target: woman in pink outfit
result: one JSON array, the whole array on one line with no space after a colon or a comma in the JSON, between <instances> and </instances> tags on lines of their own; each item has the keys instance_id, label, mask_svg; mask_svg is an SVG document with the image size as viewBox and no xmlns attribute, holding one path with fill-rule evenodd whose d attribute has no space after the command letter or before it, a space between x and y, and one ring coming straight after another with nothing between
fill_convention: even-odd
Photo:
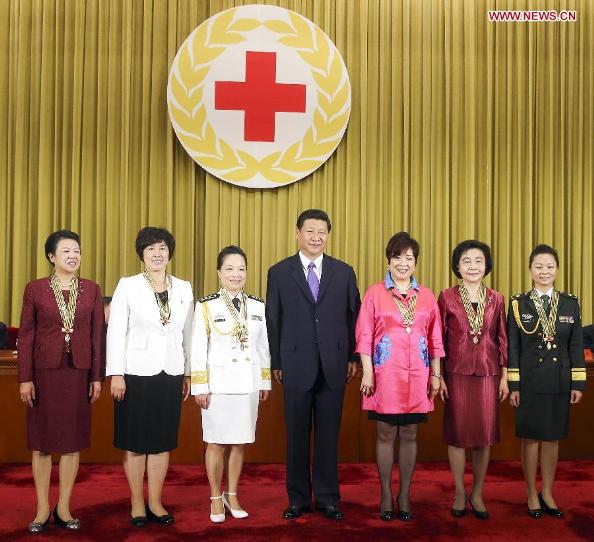
<instances>
[{"instance_id":1,"label":"woman in pink outfit","mask_svg":"<svg viewBox=\"0 0 594 542\"><path fill-rule=\"evenodd\" d=\"M474 515L480 519L487 519L489 515L483 500L483 487L489 461L490 447L500 441L498 410L498 400L504 401L509 394L507 380L507 340L504 298L500 293L485 287L482 280L493 269L490 247L480 241L468 240L462 242L454 249L452 257L452 271L461 281L459 285L443 290L439 297L438 304L440 309L446 354L440 395L446 403L444 418L444 439L448 446L448 453L456 490L455 499L451 512L454 517L462 517L466 512L466 503L468 499ZM472 461L473 479L472 490L467 498L464 484L465 448L472 448Z\"/></svg>"},{"instance_id":2,"label":"woman in pink outfit","mask_svg":"<svg viewBox=\"0 0 594 542\"><path fill-rule=\"evenodd\" d=\"M417 449L417 424L427 421L427 413L433 410L433 400L440 390L440 357L444 356L438 306L433 293L417 283L413 276L419 253L419 245L407 232L399 232L390 239L386 248L388 268L384 281L373 285L366 291L356 328L357 351L361 357L363 372L361 391L363 395L363 409L368 411L368 418L377 422L376 458L381 485L380 518L387 521L396 518L406 521L412 519L410 503L410 485L416 461ZM397 499L398 513L394 512L391 483L395 437L399 436L399 456L400 488Z\"/></svg>"}]
</instances>

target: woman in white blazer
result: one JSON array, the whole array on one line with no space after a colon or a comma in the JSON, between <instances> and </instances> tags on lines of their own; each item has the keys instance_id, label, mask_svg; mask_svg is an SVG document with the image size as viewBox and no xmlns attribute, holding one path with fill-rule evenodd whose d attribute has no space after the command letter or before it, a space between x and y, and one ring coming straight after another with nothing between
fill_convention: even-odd
<instances>
[{"instance_id":1,"label":"woman in white blazer","mask_svg":"<svg viewBox=\"0 0 594 542\"><path fill-rule=\"evenodd\" d=\"M191 375L191 391L202 410L203 440L207 443L206 466L211 492L211 505L210 518L213 523L219 523L225 520L225 508L236 518L244 518L248 516L239 503L237 496L238 485L244 459L244 444L254 442L259 402L267 399L271 385L270 357L263 300L243 293L246 278L247 256L238 246L228 246L220 252L217 259L217 272L222 286L218 292L200 299L196 305L192 336ZM227 492L221 492L222 479L225 466L228 474ZM229 451L226 466L225 460L226 447Z\"/></svg>"},{"instance_id":2,"label":"woman in white blazer","mask_svg":"<svg viewBox=\"0 0 594 542\"><path fill-rule=\"evenodd\" d=\"M111 392L114 399L114 446L124 450L124 466L131 493L131 521L134 526L143 527L148 519L167 526L175 520L164 508L161 501L161 493L169 462L169 451L176 449L182 399L186 399L189 393L190 375L189 357L193 307L193 296L190 283L169 275L166 271L167 264L174 253L175 241L171 233L164 229L148 227L139 232L136 242L136 250L145 267L143 273L121 279L112 298L107 336L107 375L111 375ZM143 488L145 469L148 473L148 507L145 507Z\"/></svg>"}]
</instances>

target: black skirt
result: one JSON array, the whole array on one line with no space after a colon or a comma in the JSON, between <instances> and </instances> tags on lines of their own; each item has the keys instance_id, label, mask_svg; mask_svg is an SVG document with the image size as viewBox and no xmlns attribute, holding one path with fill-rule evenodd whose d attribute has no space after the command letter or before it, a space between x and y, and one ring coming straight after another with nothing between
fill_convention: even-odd
<instances>
[{"instance_id":1,"label":"black skirt","mask_svg":"<svg viewBox=\"0 0 594 542\"><path fill-rule=\"evenodd\" d=\"M114 401L114 447L141 454L156 454L173 450L177 447L184 375L169 375L163 371L157 375L149 376L125 375L126 391L123 401Z\"/></svg>"},{"instance_id":2,"label":"black skirt","mask_svg":"<svg viewBox=\"0 0 594 542\"><path fill-rule=\"evenodd\" d=\"M542 441L553 441L563 439L568 436L568 427L570 404L570 393L554 394L542 394L523 392L520 395L520 404L516 411L516 437Z\"/></svg>"},{"instance_id":3,"label":"black skirt","mask_svg":"<svg viewBox=\"0 0 594 542\"><path fill-rule=\"evenodd\" d=\"M372 410L368 411L368 419L370 420L383 422L392 425L408 425L412 424L425 423L428 421L428 417L427 413L410 413L390 414L378 413Z\"/></svg>"}]
</instances>

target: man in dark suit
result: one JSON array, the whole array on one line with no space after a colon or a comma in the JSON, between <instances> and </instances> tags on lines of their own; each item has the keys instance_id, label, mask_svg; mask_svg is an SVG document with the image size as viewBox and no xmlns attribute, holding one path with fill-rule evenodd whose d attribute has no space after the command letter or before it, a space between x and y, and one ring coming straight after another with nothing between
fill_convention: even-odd
<instances>
[{"instance_id":1,"label":"man in dark suit","mask_svg":"<svg viewBox=\"0 0 594 542\"><path fill-rule=\"evenodd\" d=\"M282 515L286 519L294 519L310 509L312 486L317 508L331 519L341 520L344 516L339 507L338 460L338 441L345 385L356 373L358 368L355 355L355 325L360 305L360 298L353 269L345 263L324 254L331 227L329 217L323 210L312 209L302 212L297 221L296 235L299 252L269 268L266 305L266 314L272 367L275 380L283 385L287 436L287 460L286 481L289 505ZM310 476L310 440L312 417L314 422L314 450L313 475Z\"/></svg>"}]
</instances>

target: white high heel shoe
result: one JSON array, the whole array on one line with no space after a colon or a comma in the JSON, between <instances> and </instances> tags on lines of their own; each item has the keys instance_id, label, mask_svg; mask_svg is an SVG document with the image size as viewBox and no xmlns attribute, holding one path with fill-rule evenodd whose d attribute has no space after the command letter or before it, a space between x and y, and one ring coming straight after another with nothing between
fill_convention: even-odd
<instances>
[{"instance_id":1,"label":"white high heel shoe","mask_svg":"<svg viewBox=\"0 0 594 542\"><path fill-rule=\"evenodd\" d=\"M211 505L210 521L214 523L221 523L225 521L225 508L223 508L223 513L217 514L213 514L212 511L212 502ZM210 497L211 502L212 501L220 499L223 499L223 503L225 503L225 500L223 495L219 495L221 496L214 497Z\"/></svg>"},{"instance_id":2,"label":"white high heel shoe","mask_svg":"<svg viewBox=\"0 0 594 542\"><path fill-rule=\"evenodd\" d=\"M232 516L237 519L242 519L248 517L249 514L243 509L233 509L230 504L225 497L225 493L228 495L236 495L236 493L223 492L222 497L224 507L228 509Z\"/></svg>"}]
</instances>

